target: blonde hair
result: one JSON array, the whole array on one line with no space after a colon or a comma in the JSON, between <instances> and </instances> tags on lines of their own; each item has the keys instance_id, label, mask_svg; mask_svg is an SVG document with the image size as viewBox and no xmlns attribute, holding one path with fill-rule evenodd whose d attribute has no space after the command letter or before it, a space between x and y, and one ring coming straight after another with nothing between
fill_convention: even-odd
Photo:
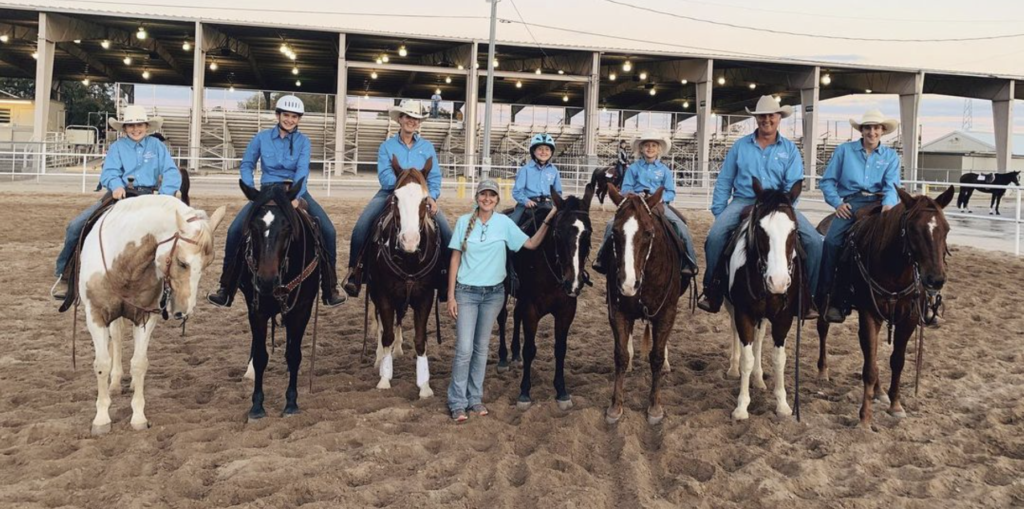
<instances>
[{"instance_id":1,"label":"blonde hair","mask_svg":"<svg viewBox=\"0 0 1024 509\"><path fill-rule=\"evenodd\" d=\"M467 245L468 239L475 226L476 221L479 215L479 207L475 207L472 214L470 216L468 225L464 236L461 243L461 250L464 254L467 249Z\"/></svg>"}]
</instances>

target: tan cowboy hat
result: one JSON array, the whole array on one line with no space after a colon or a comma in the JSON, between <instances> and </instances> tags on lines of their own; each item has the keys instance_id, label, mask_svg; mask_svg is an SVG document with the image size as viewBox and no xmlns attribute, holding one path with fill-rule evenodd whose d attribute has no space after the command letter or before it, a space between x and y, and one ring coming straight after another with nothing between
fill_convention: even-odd
<instances>
[{"instance_id":1,"label":"tan cowboy hat","mask_svg":"<svg viewBox=\"0 0 1024 509\"><path fill-rule=\"evenodd\" d=\"M402 114L418 119L423 119L429 114L420 101L406 99L401 101L400 106L391 107L388 112L389 117L396 122L398 122Z\"/></svg>"},{"instance_id":2,"label":"tan cowboy hat","mask_svg":"<svg viewBox=\"0 0 1024 509\"><path fill-rule=\"evenodd\" d=\"M779 102L772 95L765 95L760 97L754 109L745 108L748 114L753 115L771 114L776 113L780 114L782 118L787 118L793 114L793 110L792 106L781 106Z\"/></svg>"},{"instance_id":3,"label":"tan cowboy hat","mask_svg":"<svg viewBox=\"0 0 1024 509\"><path fill-rule=\"evenodd\" d=\"M886 118L881 111L877 109L867 111L863 114L859 123L851 118L850 121L851 126L859 132L861 127L867 125L881 125L883 129L883 135L891 133L895 131L899 124L897 120L890 118Z\"/></svg>"},{"instance_id":4,"label":"tan cowboy hat","mask_svg":"<svg viewBox=\"0 0 1024 509\"><path fill-rule=\"evenodd\" d=\"M643 142L648 141L657 141L661 146L661 156L666 155L671 149L671 143L661 132L653 130L646 130L641 133L640 137L633 141L632 148L634 154L640 154L640 147Z\"/></svg>"},{"instance_id":5,"label":"tan cowboy hat","mask_svg":"<svg viewBox=\"0 0 1024 509\"><path fill-rule=\"evenodd\" d=\"M150 119L144 107L139 105L130 105L125 107L122 113L120 122L114 118L109 118L108 123L110 127L119 132L124 125L147 123L149 124L149 131L154 132L160 130L164 121L163 117L155 116Z\"/></svg>"}]
</instances>

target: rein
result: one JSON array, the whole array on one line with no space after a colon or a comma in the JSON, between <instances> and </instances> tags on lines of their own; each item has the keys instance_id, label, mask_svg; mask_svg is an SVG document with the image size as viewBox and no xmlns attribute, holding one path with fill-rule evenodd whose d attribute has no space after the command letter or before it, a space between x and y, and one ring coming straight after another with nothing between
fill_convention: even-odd
<instances>
[{"instance_id":1,"label":"rein","mask_svg":"<svg viewBox=\"0 0 1024 509\"><path fill-rule=\"evenodd\" d=\"M540 250L542 256L549 271L559 285L564 285L568 282L562 274L565 271L560 271L564 266L556 248L554 254L555 261L553 265L545 248ZM538 231L543 220L538 221L539 214L534 213L531 220L534 231ZM578 210L560 211L555 216L561 215L563 213L577 215L587 215L589 218L589 212ZM582 260L580 267L581 272L585 272L584 268L588 263L589 255ZM551 237L556 237L556 232L551 231ZM589 282L589 277L584 277L583 282Z\"/></svg>"},{"instance_id":2,"label":"rein","mask_svg":"<svg viewBox=\"0 0 1024 509\"><path fill-rule=\"evenodd\" d=\"M300 273L286 284L280 285L272 290L271 294L278 303L281 309L281 314L285 315L293 309L298 302L299 295L296 291L317 269L319 265L319 238L313 234L314 245L313 256ZM245 259L251 275L254 294L255 306L259 308L259 298L261 294L256 283L258 265L253 254L252 236L250 232L246 238ZM285 243L284 251L285 255L279 266L279 272L287 272L289 265L289 254L291 246L291 236L287 236ZM302 260L306 259L308 254L307 243L303 240ZM306 234L301 223L299 227ZM303 221L300 215L299 222Z\"/></svg>"},{"instance_id":3,"label":"rein","mask_svg":"<svg viewBox=\"0 0 1024 509\"><path fill-rule=\"evenodd\" d=\"M644 278L648 262L653 250L656 234L656 229L652 229L651 234L652 238L646 254L638 278L637 289L637 299L642 308L645 320L649 320L660 313L668 299L668 291L664 292L662 299L658 306L652 314L649 309L642 299ZM649 205L647 205L646 200L639 199L648 215L654 219L654 214ZM623 200L618 207L621 208L623 204L627 203L627 200ZM611 295L609 295L609 303L611 300Z\"/></svg>"}]
</instances>

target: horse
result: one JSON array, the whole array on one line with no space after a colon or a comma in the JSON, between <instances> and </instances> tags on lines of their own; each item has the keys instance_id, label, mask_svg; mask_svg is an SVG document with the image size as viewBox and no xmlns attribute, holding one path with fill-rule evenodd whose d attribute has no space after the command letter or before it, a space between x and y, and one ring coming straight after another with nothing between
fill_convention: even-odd
<instances>
[{"instance_id":1,"label":"horse","mask_svg":"<svg viewBox=\"0 0 1024 509\"><path fill-rule=\"evenodd\" d=\"M606 279L608 314L614 340L615 380L612 401L606 412L606 422L613 425L621 418L625 374L631 361L629 344L634 322L639 319L647 322L643 338L644 352L654 338L649 353L652 377L648 411L648 424L655 425L662 421L664 413L660 400L660 383L667 345L676 317L678 300L689 285L689 280L683 280L680 271L680 255L670 236L670 226L663 222L663 187L647 197L631 194L623 196L615 184L608 184L608 193L617 208L613 221L612 249L609 253L608 273Z\"/></svg>"},{"instance_id":2,"label":"horse","mask_svg":"<svg viewBox=\"0 0 1024 509\"><path fill-rule=\"evenodd\" d=\"M620 170L616 164L605 168L599 168L594 171L589 185L593 186L595 194L603 207L608 191L608 184L612 184L619 188L621 188L625 172Z\"/></svg>"},{"instance_id":3,"label":"horse","mask_svg":"<svg viewBox=\"0 0 1024 509\"><path fill-rule=\"evenodd\" d=\"M971 172L963 174L959 181L963 184L989 184L995 186L1003 186L1003 189L993 188L977 188L961 186L957 200L957 208L972 213L969 209L969 202L974 192L978 191L991 194L990 208L989 215L1000 215L999 206L1009 184L1013 184L1020 187L1020 171L1004 173L988 173L980 174Z\"/></svg>"},{"instance_id":4,"label":"horse","mask_svg":"<svg viewBox=\"0 0 1024 509\"><path fill-rule=\"evenodd\" d=\"M84 303L85 319L95 349L94 366L98 390L96 413L91 429L92 435L104 435L112 429L109 411L112 394L120 394L122 376L120 318L133 323L134 352L130 363L133 389L131 427L136 430L148 429L149 422L145 415L144 383L149 364L147 353L150 339L159 316L185 321L194 310L202 271L213 262L214 254L214 232L224 217L225 207L220 207L209 217L204 211L191 208L172 196L148 195L118 202L101 216L96 227L84 239L78 267L77 293Z\"/></svg>"},{"instance_id":5,"label":"horse","mask_svg":"<svg viewBox=\"0 0 1024 509\"><path fill-rule=\"evenodd\" d=\"M774 394L776 398L776 415L783 417L792 415L792 409L788 404L784 378L786 359L785 341L794 320L803 304L800 299L811 299L810 295L800 295L805 275L798 252L797 220L793 205L801 194L802 182L795 183L788 192L774 189L763 189L759 179L753 178L755 202L734 234L731 251L726 252L727 260L728 286L726 307L731 317L733 336L728 376L740 378L740 389L737 404L731 415L735 421L749 419L748 407L750 402L749 388L752 376L756 388L764 389L761 352L767 324L771 324L774 345L773 360Z\"/></svg>"},{"instance_id":6,"label":"horse","mask_svg":"<svg viewBox=\"0 0 1024 509\"><path fill-rule=\"evenodd\" d=\"M908 341L915 329L919 330L917 357L917 370L921 368L923 343L920 329L927 317L936 312L941 304L939 293L946 280L946 239L950 228L942 211L953 199L954 187L950 187L934 200L926 195L914 196L897 187L900 203L882 214L879 207L866 207L858 212L858 218L848 234L846 245L853 267L845 267L840 270L850 270L854 306L858 309L859 325L859 339L864 359L862 375L864 390L860 414L860 426L869 430L872 417L871 401L877 397L878 401L889 404L889 413L899 419L907 416L901 404L900 383ZM883 322L888 322L889 342L895 337L895 343L890 357L891 383L887 395L882 393L877 364L878 335ZM828 379L826 346L829 324L820 317L817 326L819 338L818 378Z\"/></svg>"},{"instance_id":7,"label":"horse","mask_svg":"<svg viewBox=\"0 0 1024 509\"><path fill-rule=\"evenodd\" d=\"M283 416L291 416L300 412L297 402L297 379L302 358L301 345L319 290L319 277L311 277L318 274L318 264L327 262L320 257L318 230L309 217L302 214L291 204L302 192L304 178L287 188L282 184L264 185L259 191L240 180L239 184L244 194L251 203L251 210L245 219L246 229L245 243L242 250L245 262L239 268L239 287L246 299L248 320L251 333L250 363L254 382L251 407L247 415L247 422L252 423L265 417L263 382L265 370L269 360L266 345L268 320L276 327L278 314L286 331L286 349L285 356L289 373L289 379Z\"/></svg>"},{"instance_id":8,"label":"horse","mask_svg":"<svg viewBox=\"0 0 1024 509\"><path fill-rule=\"evenodd\" d=\"M582 200L572 195L563 200L552 186L550 197L557 210L551 221L551 232L536 250L521 250L510 257L519 281L514 312L513 358L519 358L519 330L522 323L524 335L521 392L516 405L521 411L531 407L531 366L536 354L535 341L539 320L549 314L553 316L555 325L555 375L554 382L557 406L566 411L573 406L570 394L565 388L564 369L568 333L576 315L578 297L588 282L584 268L588 259L592 229L589 211L594 192L593 185L587 184ZM504 333L509 311L503 307L498 317L500 343L498 370L502 372L508 370L508 352ZM528 235L535 233L544 216L536 211L526 229ZM506 284L506 300L510 294Z\"/></svg>"},{"instance_id":9,"label":"horse","mask_svg":"<svg viewBox=\"0 0 1024 509\"><path fill-rule=\"evenodd\" d=\"M423 169L403 169L394 155L390 165L397 178L395 187L387 205L375 224L370 242L366 247L367 301L366 313L371 315L370 300L373 305L372 313L377 339L375 366L379 371L378 389L390 389L393 372L393 356L401 355L403 341L401 323L408 308L412 308L414 315L416 362L417 371L416 378L420 398L425 399L434 396L429 384L429 366L426 354L426 330L430 312L435 299L435 291L441 287L444 246L441 245L440 231L432 217L428 215L427 199L429 195L427 178L433 167L433 159L428 159ZM438 342L441 340L438 326Z\"/></svg>"}]
</instances>

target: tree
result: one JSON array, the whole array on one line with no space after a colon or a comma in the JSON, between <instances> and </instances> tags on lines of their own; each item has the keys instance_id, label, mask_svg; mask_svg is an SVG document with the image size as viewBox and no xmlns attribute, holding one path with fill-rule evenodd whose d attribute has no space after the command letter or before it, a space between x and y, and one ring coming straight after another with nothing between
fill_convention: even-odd
<instances>
[{"instance_id":1,"label":"tree","mask_svg":"<svg viewBox=\"0 0 1024 509\"><path fill-rule=\"evenodd\" d=\"M25 99L33 99L35 91L34 80L21 78L0 78L0 96L5 96L12 95L18 98Z\"/></svg>"},{"instance_id":2,"label":"tree","mask_svg":"<svg viewBox=\"0 0 1024 509\"><path fill-rule=\"evenodd\" d=\"M112 83L98 83L94 82L87 86L77 81L62 81L59 87L60 96L66 110L66 125L90 125L89 113L96 112L106 112L114 117L116 110L114 99L115 88ZM103 130L106 126L102 125L102 118L93 116L91 125Z\"/></svg>"}]
</instances>

